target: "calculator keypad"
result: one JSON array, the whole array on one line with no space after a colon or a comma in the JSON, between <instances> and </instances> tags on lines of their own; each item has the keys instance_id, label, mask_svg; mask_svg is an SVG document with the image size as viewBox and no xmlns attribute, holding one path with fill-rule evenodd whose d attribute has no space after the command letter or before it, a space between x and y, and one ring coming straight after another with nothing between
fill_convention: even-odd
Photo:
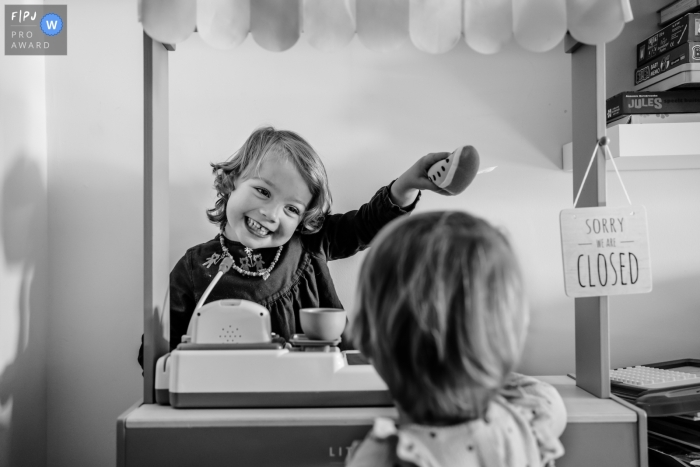
<instances>
[{"instance_id":1,"label":"calculator keypad","mask_svg":"<svg viewBox=\"0 0 700 467\"><path fill-rule=\"evenodd\" d=\"M652 389L673 388L690 384L696 384L700 383L700 378L695 374L670 370L654 368L642 366L629 367L610 370L610 380L614 383L620 383L638 387Z\"/></svg>"}]
</instances>

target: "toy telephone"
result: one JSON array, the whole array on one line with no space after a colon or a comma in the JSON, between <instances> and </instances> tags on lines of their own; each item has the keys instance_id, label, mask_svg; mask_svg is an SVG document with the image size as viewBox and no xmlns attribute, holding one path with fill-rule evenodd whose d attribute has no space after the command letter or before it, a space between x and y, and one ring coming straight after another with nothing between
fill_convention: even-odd
<instances>
[{"instance_id":1,"label":"toy telephone","mask_svg":"<svg viewBox=\"0 0 700 467\"><path fill-rule=\"evenodd\" d=\"M490 167L479 171L480 158L478 153L474 147L468 145L456 149L450 156L434 164L428 171L429 178L439 187L451 194L456 195L465 190L478 174L489 172L497 167Z\"/></svg>"}]
</instances>

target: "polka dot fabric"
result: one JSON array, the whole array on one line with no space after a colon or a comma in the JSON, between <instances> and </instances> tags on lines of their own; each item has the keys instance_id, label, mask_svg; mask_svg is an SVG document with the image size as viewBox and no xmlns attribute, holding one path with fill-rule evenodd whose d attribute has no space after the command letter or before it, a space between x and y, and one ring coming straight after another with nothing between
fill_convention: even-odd
<instances>
[{"instance_id":1,"label":"polka dot fabric","mask_svg":"<svg viewBox=\"0 0 700 467\"><path fill-rule=\"evenodd\" d=\"M485 416L481 419L453 426L427 426L415 424L398 424L388 419L377 419L370 435L350 454L346 465L353 467L368 466L465 467L477 466L500 467L533 467L551 464L565 452L558 438L564 430L566 422L566 411L560 396L552 386L530 377L512 374L500 394L491 401Z\"/></svg>"}]
</instances>

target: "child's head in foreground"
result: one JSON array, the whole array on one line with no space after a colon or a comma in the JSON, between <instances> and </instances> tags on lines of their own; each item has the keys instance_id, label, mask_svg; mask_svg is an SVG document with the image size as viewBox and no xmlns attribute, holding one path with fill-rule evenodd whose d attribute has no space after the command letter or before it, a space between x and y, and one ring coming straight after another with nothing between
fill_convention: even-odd
<instances>
[{"instance_id":1,"label":"child's head in foreground","mask_svg":"<svg viewBox=\"0 0 700 467\"><path fill-rule=\"evenodd\" d=\"M229 239L238 241L251 248L275 247L285 244L297 230L302 233L313 233L319 230L330 207L331 197L325 169L319 157L310 145L296 133L265 126L254 131L239 150L227 161L212 165L215 176L214 186L217 191L217 200L213 209L207 211L208 219L220 227Z\"/></svg>"},{"instance_id":2,"label":"child's head in foreground","mask_svg":"<svg viewBox=\"0 0 700 467\"><path fill-rule=\"evenodd\" d=\"M486 221L462 212L428 212L405 217L387 226L376 238L361 268L358 298L352 329L353 344L369 358L386 383L399 408L415 423L430 425L456 424L481 417L493 396L517 363L524 341L528 319L521 278L516 259L507 239Z\"/></svg>"}]
</instances>

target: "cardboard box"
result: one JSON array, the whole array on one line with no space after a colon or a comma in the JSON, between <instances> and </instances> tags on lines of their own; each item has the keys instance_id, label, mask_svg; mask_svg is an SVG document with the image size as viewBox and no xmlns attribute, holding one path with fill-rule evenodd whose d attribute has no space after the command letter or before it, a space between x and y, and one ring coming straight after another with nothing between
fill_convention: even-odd
<instances>
[{"instance_id":1,"label":"cardboard box","mask_svg":"<svg viewBox=\"0 0 700 467\"><path fill-rule=\"evenodd\" d=\"M685 91L647 92L626 92L620 93L606 100L606 121L610 122L619 118L625 115L646 114L700 113L700 90L689 90Z\"/></svg>"},{"instance_id":2,"label":"cardboard box","mask_svg":"<svg viewBox=\"0 0 700 467\"><path fill-rule=\"evenodd\" d=\"M641 85L632 87L632 90L638 92L644 91L647 92L659 92L673 90L700 88L700 63L682 65L669 72L660 74L655 78L645 82Z\"/></svg>"},{"instance_id":3,"label":"cardboard box","mask_svg":"<svg viewBox=\"0 0 700 467\"><path fill-rule=\"evenodd\" d=\"M661 55L635 70L634 84L639 85L653 78L662 73L667 72L675 68L685 64L700 63L700 42L687 42L669 51L668 53Z\"/></svg>"},{"instance_id":4,"label":"cardboard box","mask_svg":"<svg viewBox=\"0 0 700 467\"><path fill-rule=\"evenodd\" d=\"M677 0L659 9L658 11L659 19L659 26L666 26L666 25L687 13L698 11L700 10L700 0Z\"/></svg>"},{"instance_id":5,"label":"cardboard box","mask_svg":"<svg viewBox=\"0 0 700 467\"><path fill-rule=\"evenodd\" d=\"M665 27L637 45L637 68L650 60L671 50L686 42L691 42L700 41L700 13L691 13L684 16Z\"/></svg>"}]
</instances>

